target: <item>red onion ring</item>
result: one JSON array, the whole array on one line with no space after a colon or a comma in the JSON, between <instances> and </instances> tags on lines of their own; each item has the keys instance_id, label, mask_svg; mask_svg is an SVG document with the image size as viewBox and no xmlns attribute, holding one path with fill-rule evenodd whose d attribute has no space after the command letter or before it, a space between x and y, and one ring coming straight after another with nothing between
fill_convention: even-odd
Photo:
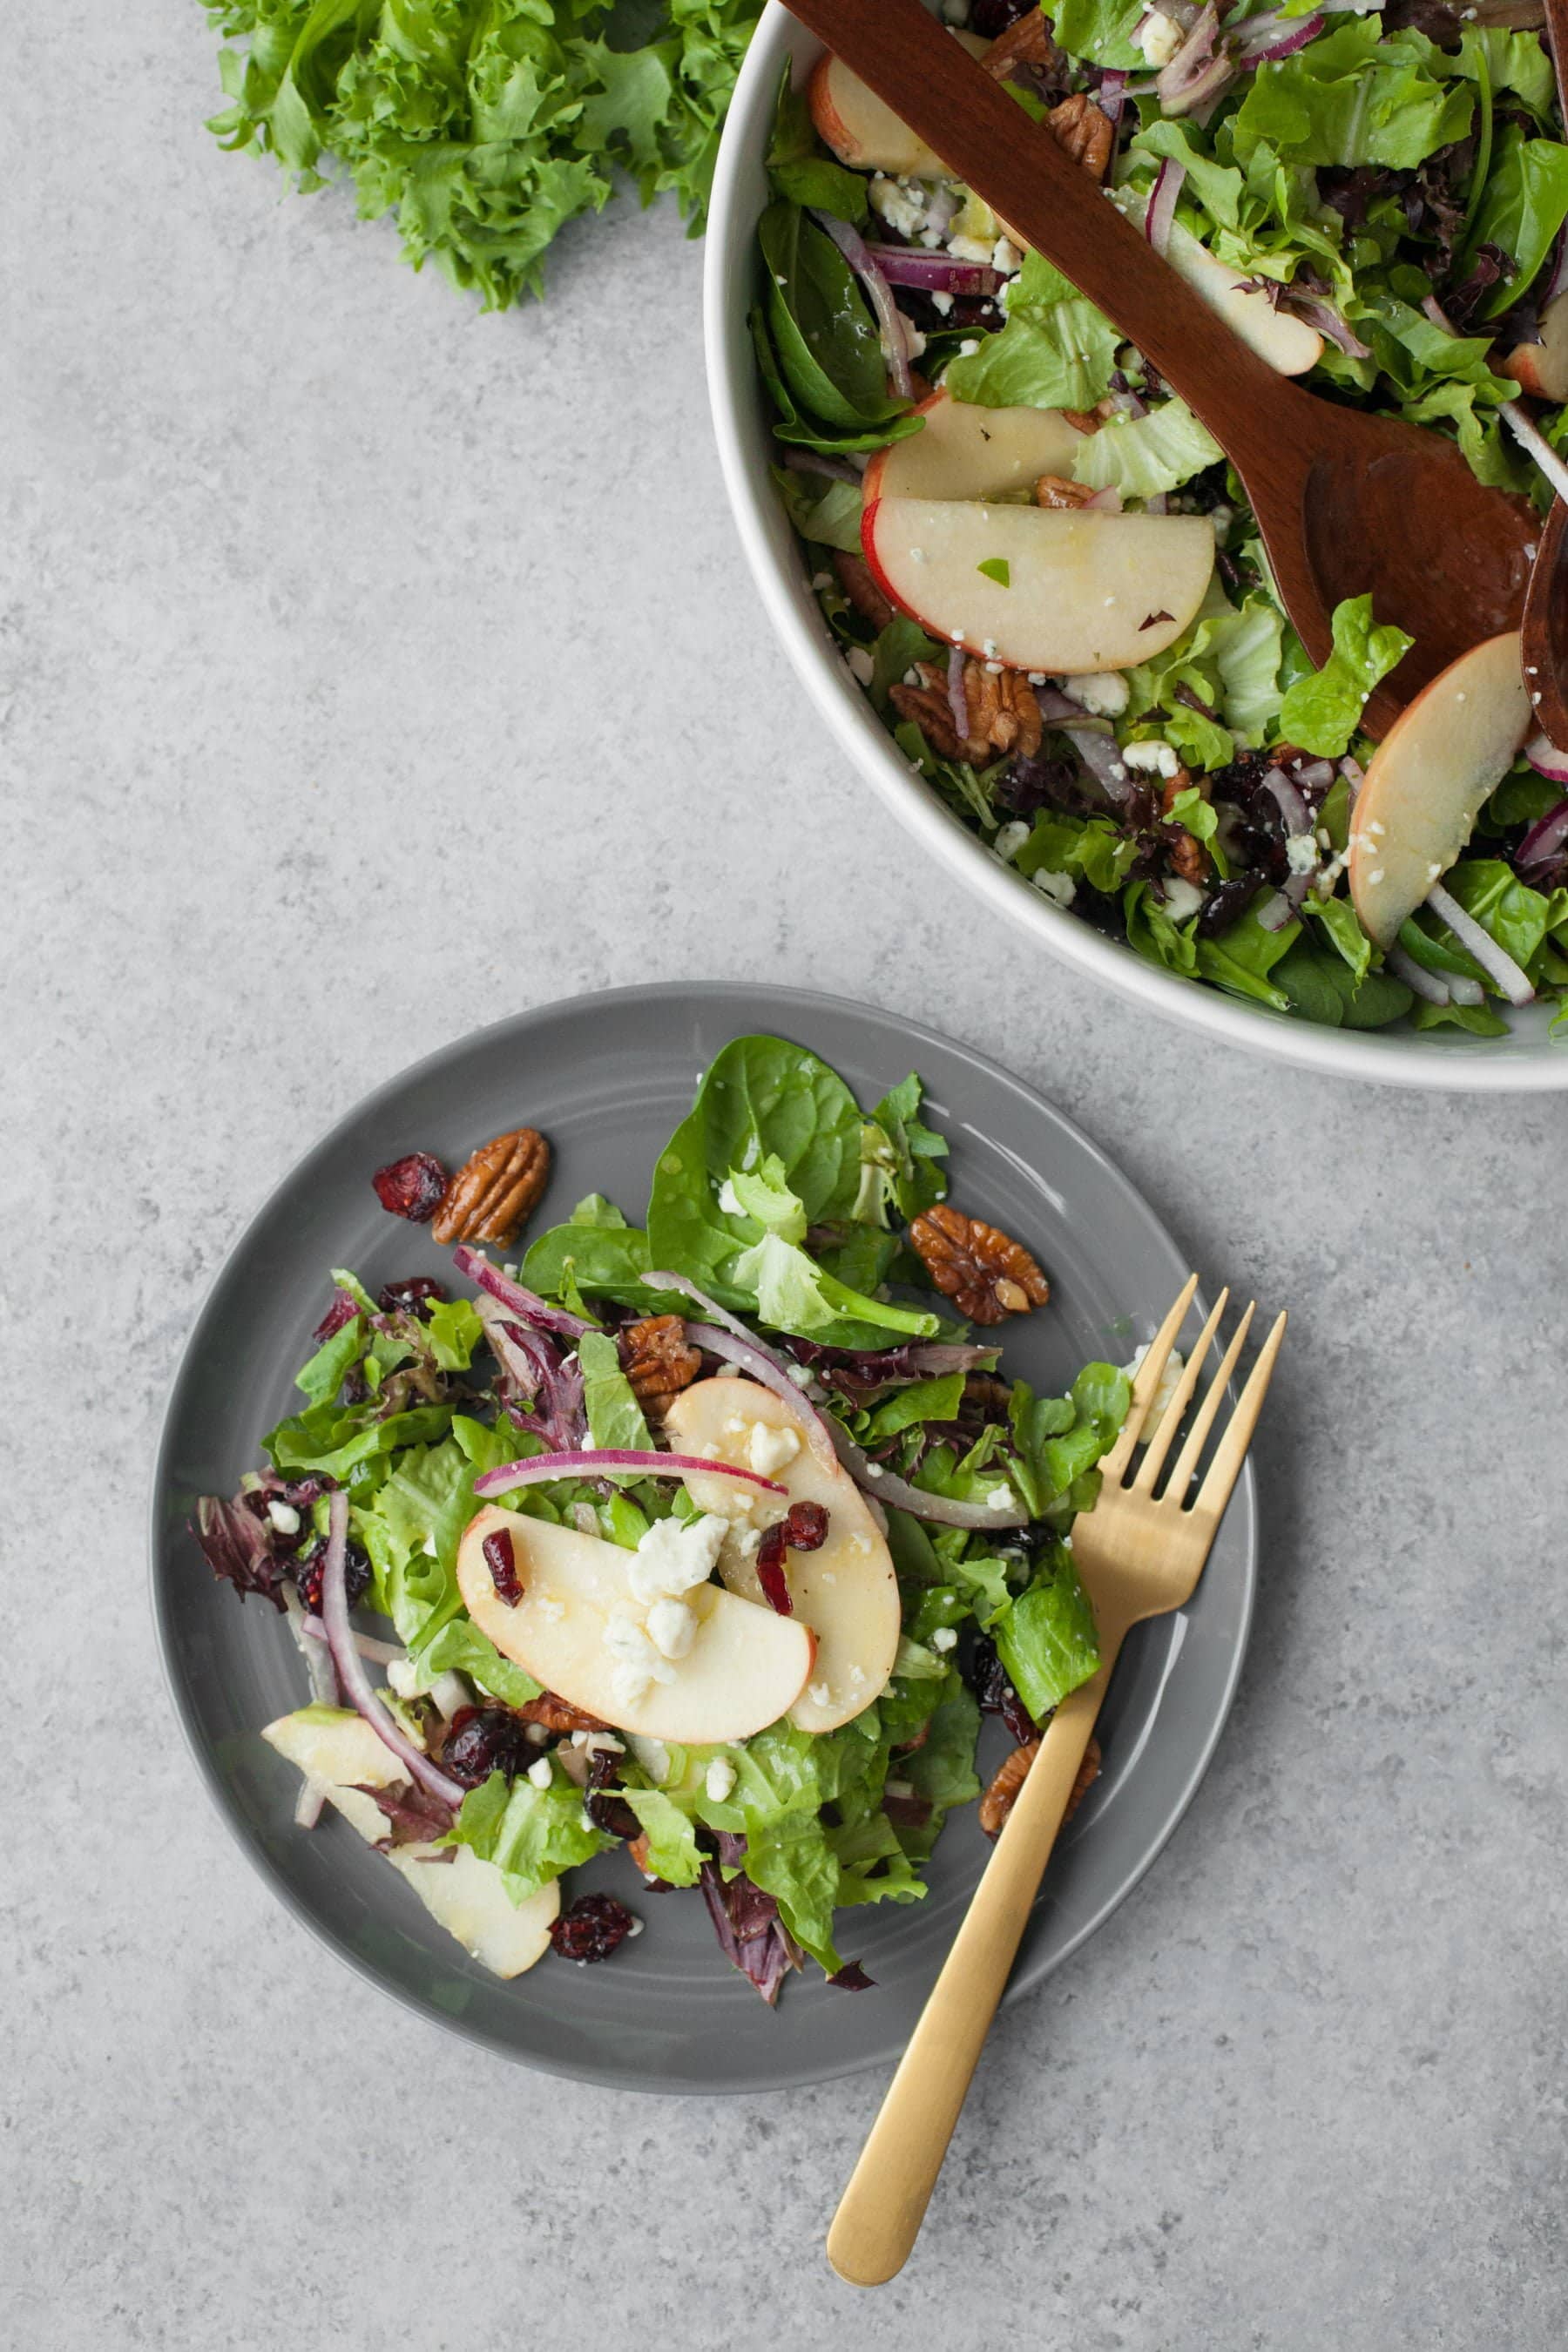
<instances>
[{"instance_id":1,"label":"red onion ring","mask_svg":"<svg viewBox=\"0 0 1568 2352\"><path fill-rule=\"evenodd\" d=\"M1500 993L1517 1008L1533 1001L1535 991L1522 969L1458 903L1439 883L1428 892L1426 903L1451 930L1469 954L1482 966Z\"/></svg>"},{"instance_id":2,"label":"red onion ring","mask_svg":"<svg viewBox=\"0 0 1568 2352\"><path fill-rule=\"evenodd\" d=\"M1538 732L1524 747L1524 755L1531 768L1548 780L1568 787L1568 753L1558 749L1544 733Z\"/></svg>"},{"instance_id":3,"label":"red onion ring","mask_svg":"<svg viewBox=\"0 0 1568 2352\"><path fill-rule=\"evenodd\" d=\"M903 320L895 302L889 284L857 232L848 225L814 207L810 215L837 246L853 272L860 278L878 322L892 389L897 396L910 401L914 394Z\"/></svg>"},{"instance_id":4,"label":"red onion ring","mask_svg":"<svg viewBox=\"0 0 1568 2352\"><path fill-rule=\"evenodd\" d=\"M348 1612L345 1572L349 1506L346 1494L339 1487L330 1497L328 1542L322 1574L321 1613L332 1660L344 1693L375 1734L422 1786L456 1810L461 1807L467 1791L433 1764L398 1728L373 1690L366 1668L355 1644Z\"/></svg>"},{"instance_id":5,"label":"red onion ring","mask_svg":"<svg viewBox=\"0 0 1568 2352\"><path fill-rule=\"evenodd\" d=\"M1284 20L1278 10L1254 19L1237 29L1237 54L1244 66L1279 61L1297 52L1321 31L1326 6L1303 19Z\"/></svg>"},{"instance_id":6,"label":"red onion ring","mask_svg":"<svg viewBox=\"0 0 1568 2352\"><path fill-rule=\"evenodd\" d=\"M1312 829L1310 814L1305 800L1294 782L1276 765L1267 771L1260 781L1276 801L1279 808L1287 834L1292 835L1310 835Z\"/></svg>"},{"instance_id":7,"label":"red onion ring","mask_svg":"<svg viewBox=\"0 0 1568 2352\"><path fill-rule=\"evenodd\" d=\"M1272 933L1281 930L1296 911L1285 891L1276 891L1258 910L1258 919L1261 928Z\"/></svg>"},{"instance_id":8,"label":"red onion ring","mask_svg":"<svg viewBox=\"0 0 1568 2352\"><path fill-rule=\"evenodd\" d=\"M1055 688L1036 688L1037 697L1043 718L1050 725L1068 735L1081 760L1114 803L1124 803L1131 793L1124 764L1110 721L1090 714L1071 698Z\"/></svg>"},{"instance_id":9,"label":"red onion ring","mask_svg":"<svg viewBox=\"0 0 1568 2352\"><path fill-rule=\"evenodd\" d=\"M566 1477L592 1478L629 1472L640 1476L682 1477L688 1474L710 1474L730 1477L772 1494L785 1495L788 1490L779 1483L748 1468L703 1456L626 1449L589 1449L542 1454L499 1466L474 1481L474 1495L485 1499L532 1485Z\"/></svg>"},{"instance_id":10,"label":"red onion ring","mask_svg":"<svg viewBox=\"0 0 1568 2352\"><path fill-rule=\"evenodd\" d=\"M1163 160L1152 185L1144 215L1143 233L1152 250L1163 258L1166 256L1178 198L1186 175L1186 165L1168 157Z\"/></svg>"},{"instance_id":11,"label":"red onion ring","mask_svg":"<svg viewBox=\"0 0 1568 2352\"><path fill-rule=\"evenodd\" d=\"M1553 858L1568 839L1568 798L1564 798L1531 826L1521 843L1514 860L1518 866L1542 865Z\"/></svg>"},{"instance_id":12,"label":"red onion ring","mask_svg":"<svg viewBox=\"0 0 1568 2352\"><path fill-rule=\"evenodd\" d=\"M1404 949L1396 946L1387 952L1387 965L1417 996L1433 1004L1443 1005L1451 1002L1450 987L1446 978L1429 971Z\"/></svg>"},{"instance_id":13,"label":"red onion ring","mask_svg":"<svg viewBox=\"0 0 1568 2352\"><path fill-rule=\"evenodd\" d=\"M1110 122L1114 138L1119 133L1128 78L1127 72L1117 69L1106 69L1102 74L1099 87L1094 95L1096 103Z\"/></svg>"},{"instance_id":14,"label":"red onion ring","mask_svg":"<svg viewBox=\"0 0 1568 2352\"><path fill-rule=\"evenodd\" d=\"M1000 274L992 267L956 259L943 252L867 245L863 249L889 286L902 286L919 290L945 292L957 296L989 298L994 295L1001 282Z\"/></svg>"}]
</instances>

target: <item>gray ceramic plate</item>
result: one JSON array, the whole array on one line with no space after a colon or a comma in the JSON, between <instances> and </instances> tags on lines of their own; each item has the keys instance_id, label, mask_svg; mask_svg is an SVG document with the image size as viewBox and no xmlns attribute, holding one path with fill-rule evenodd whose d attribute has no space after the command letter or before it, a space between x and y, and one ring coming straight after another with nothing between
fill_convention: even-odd
<instances>
[{"instance_id":1,"label":"gray ceramic plate","mask_svg":"<svg viewBox=\"0 0 1568 2352\"><path fill-rule=\"evenodd\" d=\"M353 1265L372 1286L445 1262L426 1233L387 1219L367 1182L373 1169L416 1146L458 1163L477 1140L526 1118L550 1135L557 1158L542 1223L596 1188L640 1216L656 1153L688 1108L700 1070L733 1034L774 1030L809 1045L840 1070L863 1101L918 1067L952 1149L955 1192L965 1205L1026 1240L1052 1276L1050 1310L1009 1332L1006 1362L1039 1386L1060 1389L1087 1358L1123 1360L1151 1334L1188 1269L1152 1211L1092 1142L1028 1089L976 1054L895 1017L802 992L713 984L619 991L542 1009L479 1033L395 1079L349 1115L282 1183L241 1239L199 1318L175 1382L157 1465L153 1539L155 1606L173 1696L201 1770L224 1815L276 1891L337 1954L422 2014L539 2069L614 2084L669 2091L755 2091L804 2083L894 2059L938 1970L987 1851L971 1813L953 1817L938 1848L925 1902L853 1916L846 1948L865 1961L877 1989L848 1995L800 1977L771 2012L719 1954L700 1900L677 1893L641 1900L647 1931L609 1965L583 1969L547 1960L510 1985L491 1979L436 1926L375 1853L334 1817L307 1834L290 1821L298 1778L257 1736L263 1723L304 1701L301 1669L282 1620L216 1584L184 1528L194 1495L233 1489L265 1430L291 1407L291 1377L326 1296L328 1267ZM1101 1723L1106 1769L1059 1845L1011 1990L1035 1987L1092 1933L1148 1868L1190 1801L1217 1739L1237 1677L1250 1615L1258 1537L1250 1470L1239 1485L1194 1606L1138 1632L1122 1656ZM612 1853L576 1878L630 1893L628 1864Z\"/></svg>"}]
</instances>

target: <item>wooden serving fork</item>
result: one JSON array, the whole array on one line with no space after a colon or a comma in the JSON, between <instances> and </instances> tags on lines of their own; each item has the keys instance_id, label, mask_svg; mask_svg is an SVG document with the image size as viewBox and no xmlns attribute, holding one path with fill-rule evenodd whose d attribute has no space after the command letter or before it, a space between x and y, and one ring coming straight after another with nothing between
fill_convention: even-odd
<instances>
[{"instance_id":1,"label":"wooden serving fork","mask_svg":"<svg viewBox=\"0 0 1568 2352\"><path fill-rule=\"evenodd\" d=\"M1184 1605L1194 1591L1243 1463L1270 1380L1288 1319L1281 1312L1265 1341L1194 1496L1189 1493L1251 1325L1254 1307L1248 1305L1203 1399L1168 1481L1154 1490L1228 1302L1222 1290L1134 1472L1133 1455L1197 1285L1194 1274L1175 1300L1139 1370L1128 1418L1116 1447L1104 1458L1100 1499L1073 1527L1074 1559L1095 1611L1103 1660L1097 1675L1058 1706L883 2104L828 2232L827 2257L842 2278L863 2286L884 2283L898 2273L913 2247L994 2011L1000 2000L1122 1643L1134 1623Z\"/></svg>"}]
</instances>

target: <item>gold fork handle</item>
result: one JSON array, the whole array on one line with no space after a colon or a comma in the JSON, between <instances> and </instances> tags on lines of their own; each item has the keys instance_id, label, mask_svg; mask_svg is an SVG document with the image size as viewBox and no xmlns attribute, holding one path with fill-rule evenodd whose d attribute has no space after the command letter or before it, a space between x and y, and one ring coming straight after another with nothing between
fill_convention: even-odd
<instances>
[{"instance_id":1,"label":"gold fork handle","mask_svg":"<svg viewBox=\"0 0 1568 2352\"><path fill-rule=\"evenodd\" d=\"M898 2273L914 2245L996 2007L1002 1996L1115 1664L1121 1638L1101 1629L1101 1669L1058 1707L891 2084L829 2230L826 2251L832 2266L845 2280L863 2286L882 2284Z\"/></svg>"}]
</instances>

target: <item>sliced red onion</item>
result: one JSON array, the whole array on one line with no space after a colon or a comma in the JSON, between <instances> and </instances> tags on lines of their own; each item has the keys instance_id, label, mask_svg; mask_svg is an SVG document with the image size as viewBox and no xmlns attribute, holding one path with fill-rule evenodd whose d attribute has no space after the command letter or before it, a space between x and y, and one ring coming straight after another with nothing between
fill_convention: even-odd
<instances>
[{"instance_id":1,"label":"sliced red onion","mask_svg":"<svg viewBox=\"0 0 1568 2352\"><path fill-rule=\"evenodd\" d=\"M1521 968L1439 883L1428 892L1426 904L1444 921L1470 955L1486 971L1498 991L1516 1007L1533 1002L1534 989Z\"/></svg>"},{"instance_id":2,"label":"sliced red onion","mask_svg":"<svg viewBox=\"0 0 1568 2352\"><path fill-rule=\"evenodd\" d=\"M485 1256L464 1243L454 1250L454 1263L458 1271L510 1308L522 1321L549 1331L575 1339L595 1327L563 1309L553 1307L505 1275Z\"/></svg>"},{"instance_id":3,"label":"sliced red onion","mask_svg":"<svg viewBox=\"0 0 1568 2352\"><path fill-rule=\"evenodd\" d=\"M1166 254L1178 198L1186 175L1186 164L1173 159L1163 159L1152 185L1144 215L1143 233L1153 251L1163 258Z\"/></svg>"},{"instance_id":4,"label":"sliced red onion","mask_svg":"<svg viewBox=\"0 0 1568 2352\"><path fill-rule=\"evenodd\" d=\"M1560 496L1568 499L1568 466L1545 439L1526 413L1521 401L1512 398L1500 404L1499 414Z\"/></svg>"},{"instance_id":5,"label":"sliced red onion","mask_svg":"<svg viewBox=\"0 0 1568 2352\"><path fill-rule=\"evenodd\" d=\"M950 650L947 677L947 696L950 713L961 747L965 744L970 733L970 724L965 687L966 656L963 648L955 646Z\"/></svg>"},{"instance_id":6,"label":"sliced red onion","mask_svg":"<svg viewBox=\"0 0 1568 2352\"><path fill-rule=\"evenodd\" d=\"M1520 845L1515 861L1519 867L1544 865L1555 858L1568 842L1568 798L1564 798L1529 828Z\"/></svg>"},{"instance_id":7,"label":"sliced red onion","mask_svg":"<svg viewBox=\"0 0 1568 2352\"><path fill-rule=\"evenodd\" d=\"M812 1449L825 1467L834 1468L837 1458L832 1433L826 1422L802 1392L784 1360L761 1341L716 1301L681 1276L662 1270L643 1276L645 1286L679 1292L697 1302L710 1319L707 1323L688 1323L689 1342L745 1370L793 1408L805 1428Z\"/></svg>"},{"instance_id":8,"label":"sliced red onion","mask_svg":"<svg viewBox=\"0 0 1568 2352\"><path fill-rule=\"evenodd\" d=\"M1126 803L1131 789L1110 721L1089 713L1068 695L1051 688L1036 689L1041 714L1047 723L1068 735L1081 760L1114 803Z\"/></svg>"},{"instance_id":9,"label":"sliced red onion","mask_svg":"<svg viewBox=\"0 0 1568 2352\"><path fill-rule=\"evenodd\" d=\"M308 1830L313 1828L319 1820L326 1801L328 1783L312 1775L307 1774L303 1777L294 1808L293 1820L296 1826Z\"/></svg>"},{"instance_id":10,"label":"sliced red onion","mask_svg":"<svg viewBox=\"0 0 1568 2352\"><path fill-rule=\"evenodd\" d=\"M456 1810L462 1806L467 1790L443 1772L399 1729L374 1691L364 1664L355 1645L348 1612L345 1570L349 1506L345 1492L336 1488L330 1498L328 1540L322 1575L322 1616L332 1660L345 1695L382 1741L423 1787Z\"/></svg>"},{"instance_id":11,"label":"sliced red onion","mask_svg":"<svg viewBox=\"0 0 1568 2352\"><path fill-rule=\"evenodd\" d=\"M1446 976L1448 992L1453 1003L1467 1006L1479 1006L1484 1003L1485 992L1481 984L1466 975L1450 974Z\"/></svg>"},{"instance_id":12,"label":"sliced red onion","mask_svg":"<svg viewBox=\"0 0 1568 2352\"><path fill-rule=\"evenodd\" d=\"M351 1637L359 1654L370 1663L386 1665L402 1660L408 1654L403 1644L369 1636L353 1631ZM327 1646L328 1638L322 1619L312 1615L305 1615L301 1629L307 1639L319 1645Z\"/></svg>"},{"instance_id":13,"label":"sliced red onion","mask_svg":"<svg viewBox=\"0 0 1568 2352\"><path fill-rule=\"evenodd\" d=\"M1332 784L1334 778L1334 763L1326 758L1300 760L1294 762L1295 781L1301 792L1326 792Z\"/></svg>"},{"instance_id":14,"label":"sliced red onion","mask_svg":"<svg viewBox=\"0 0 1568 2352\"><path fill-rule=\"evenodd\" d=\"M680 1477L689 1473L711 1474L732 1478L772 1494L786 1495L785 1486L750 1469L702 1456L617 1448L584 1450L542 1454L499 1466L474 1481L474 1494L483 1499L550 1480L571 1477L595 1478L628 1472L640 1476Z\"/></svg>"},{"instance_id":15,"label":"sliced red onion","mask_svg":"<svg viewBox=\"0 0 1568 2352\"><path fill-rule=\"evenodd\" d=\"M1396 946L1388 951L1387 965L1417 996L1433 1004L1443 1005L1450 1002L1450 986L1444 977L1431 971L1402 948Z\"/></svg>"},{"instance_id":16,"label":"sliced red onion","mask_svg":"<svg viewBox=\"0 0 1568 2352\"><path fill-rule=\"evenodd\" d=\"M1122 511L1123 502L1121 489L1114 486L1108 486L1094 492L1092 496L1084 502L1084 510L1096 510L1119 514Z\"/></svg>"},{"instance_id":17,"label":"sliced red onion","mask_svg":"<svg viewBox=\"0 0 1568 2352\"><path fill-rule=\"evenodd\" d=\"M861 478L848 460L799 448L791 448L785 452L783 462L786 469L858 484Z\"/></svg>"},{"instance_id":18,"label":"sliced red onion","mask_svg":"<svg viewBox=\"0 0 1568 2352\"><path fill-rule=\"evenodd\" d=\"M1299 51L1322 29L1325 7L1303 19L1284 19L1279 10L1256 17L1237 29L1237 52L1242 64L1254 66L1280 60Z\"/></svg>"},{"instance_id":19,"label":"sliced red onion","mask_svg":"<svg viewBox=\"0 0 1568 2352\"><path fill-rule=\"evenodd\" d=\"M1531 768L1549 781L1568 786L1568 753L1558 749L1544 733L1538 733L1524 746L1524 755Z\"/></svg>"},{"instance_id":20,"label":"sliced red onion","mask_svg":"<svg viewBox=\"0 0 1568 2352\"><path fill-rule=\"evenodd\" d=\"M892 295L890 285L855 229L826 213L814 208L811 216L839 248L850 269L860 278L879 325L889 378L895 395L904 399L913 399L913 388L903 320Z\"/></svg>"},{"instance_id":21,"label":"sliced red onion","mask_svg":"<svg viewBox=\"0 0 1568 2352\"><path fill-rule=\"evenodd\" d=\"M1000 274L992 267L958 259L945 253L916 248L868 246L863 248L888 284L931 292L944 292L958 296L988 298L994 296L1001 283Z\"/></svg>"},{"instance_id":22,"label":"sliced red onion","mask_svg":"<svg viewBox=\"0 0 1568 2352\"><path fill-rule=\"evenodd\" d=\"M1124 70L1106 69L1102 74L1100 85L1095 94L1096 102L1111 124L1113 136L1119 132L1124 104L1124 98L1128 77Z\"/></svg>"},{"instance_id":23,"label":"sliced red onion","mask_svg":"<svg viewBox=\"0 0 1568 2352\"><path fill-rule=\"evenodd\" d=\"M1310 834L1312 829L1310 814L1305 800L1294 782L1277 766L1272 766L1264 774L1260 782L1275 799L1279 808L1287 834L1292 835Z\"/></svg>"},{"instance_id":24,"label":"sliced red onion","mask_svg":"<svg viewBox=\"0 0 1568 2352\"><path fill-rule=\"evenodd\" d=\"M1233 78L1236 68L1230 54L1215 50L1219 34L1219 17L1214 0L1208 0L1184 42L1155 79L1163 112L1168 115L1194 114L1215 100Z\"/></svg>"},{"instance_id":25,"label":"sliced red onion","mask_svg":"<svg viewBox=\"0 0 1568 2352\"><path fill-rule=\"evenodd\" d=\"M325 1638L320 1621L306 1611L291 1583L284 1588L284 1597L290 1630L305 1663L312 1702L337 1707L341 1703L340 1686L330 1653L323 1645ZM309 1638L313 1633L319 1639Z\"/></svg>"},{"instance_id":26,"label":"sliced red onion","mask_svg":"<svg viewBox=\"0 0 1568 2352\"><path fill-rule=\"evenodd\" d=\"M1010 1500L1003 1508L964 1503L921 1491L896 1475L870 1463L853 1441L840 1432L837 1438L839 1458L857 1485L876 1503L900 1509L923 1521L954 1528L1007 1529L1029 1525L1031 1517L1026 1508ZM1006 1492L999 1481L995 1493Z\"/></svg>"},{"instance_id":27,"label":"sliced red onion","mask_svg":"<svg viewBox=\"0 0 1568 2352\"><path fill-rule=\"evenodd\" d=\"M1276 891L1258 910L1258 919L1261 927L1270 933L1278 932L1291 919L1295 910L1288 895L1283 891Z\"/></svg>"}]
</instances>

